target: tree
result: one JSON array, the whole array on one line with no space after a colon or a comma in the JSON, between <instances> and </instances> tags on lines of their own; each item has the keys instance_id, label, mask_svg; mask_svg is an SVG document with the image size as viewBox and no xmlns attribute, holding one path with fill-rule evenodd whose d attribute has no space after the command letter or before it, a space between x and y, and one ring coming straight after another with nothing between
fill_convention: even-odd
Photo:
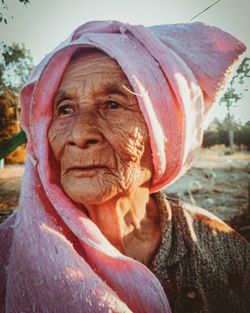
<instances>
[{"instance_id":1,"label":"tree","mask_svg":"<svg viewBox=\"0 0 250 313\"><path fill-rule=\"evenodd\" d=\"M230 146L229 142L228 133L228 116L222 121L216 118L213 120L205 132L204 131L203 144L202 142L203 147L210 147L216 145L224 145L228 148ZM232 115L232 122L234 129L234 139L235 143L241 150L246 148L250 151L250 120L244 124L240 122L235 120Z\"/></svg>"},{"instance_id":2,"label":"tree","mask_svg":"<svg viewBox=\"0 0 250 313\"><path fill-rule=\"evenodd\" d=\"M239 129L235 131L235 142L238 146L242 145L248 149L250 152L250 121L248 121Z\"/></svg>"},{"instance_id":3,"label":"tree","mask_svg":"<svg viewBox=\"0 0 250 313\"><path fill-rule=\"evenodd\" d=\"M18 104L18 99L15 95L11 90L6 88L0 95L0 142L3 142L4 140L9 138L14 134L20 130L18 125L16 121L17 121L19 113Z\"/></svg>"},{"instance_id":4,"label":"tree","mask_svg":"<svg viewBox=\"0 0 250 313\"><path fill-rule=\"evenodd\" d=\"M7 151L11 153L6 156L6 161L9 163L22 163L26 155L24 148L24 145L20 146L20 144L17 145L17 140L11 143L17 151L11 152L15 149L9 149L7 144L6 146L6 141L19 132L20 132L20 126L18 121L19 119L19 105L18 98L10 89L6 88L0 93L0 145L3 146L3 153ZM25 143L25 140L23 140L18 142L21 143ZM0 153L1 155L1 150Z\"/></svg>"},{"instance_id":5,"label":"tree","mask_svg":"<svg viewBox=\"0 0 250 313\"><path fill-rule=\"evenodd\" d=\"M220 100L220 105L226 104L225 105L227 110L228 132L230 146L232 151L234 150L234 131L232 109L235 104L241 99L242 99L244 91L245 91L249 90L244 85L246 79L250 77L250 58L246 57L245 57L236 71L236 73L233 77L231 81L227 90ZM239 89L240 85L244 87L243 90L242 91Z\"/></svg>"},{"instance_id":6,"label":"tree","mask_svg":"<svg viewBox=\"0 0 250 313\"><path fill-rule=\"evenodd\" d=\"M19 145L26 143L26 137L23 131L20 131L20 126L18 121L19 109L19 103L17 95L19 90L27 80L33 67L33 61L29 51L25 47L23 44L14 43L8 46L3 41L0 44L0 159L7 157L10 162L23 162L25 155L24 146ZM8 19L14 17L5 15L9 9L7 4L7 0L0 0L0 24L3 23L8 24ZM17 0L24 5L30 4L30 0Z\"/></svg>"},{"instance_id":7,"label":"tree","mask_svg":"<svg viewBox=\"0 0 250 313\"><path fill-rule=\"evenodd\" d=\"M7 2L6 0L1 0L0 5L1 10L0 13L0 23L3 22L6 24L8 23L8 19L11 18L13 18L13 16L9 17L8 18L5 14L6 11L8 11L8 7ZM17 0L21 3L25 5L30 4L30 1L28 0Z\"/></svg>"},{"instance_id":8,"label":"tree","mask_svg":"<svg viewBox=\"0 0 250 313\"><path fill-rule=\"evenodd\" d=\"M24 146L18 147L20 144L25 143L25 137L23 131L20 132L19 117L19 113L20 107L18 99L18 92L27 80L31 70L33 67L33 62L29 51L22 45L15 43L9 46L2 43L1 47L0 76L0 155L1 155L0 159L6 157L7 162L18 163L23 162L25 155ZM13 151L10 155L6 156L6 151L10 152ZM14 139L9 142L6 141L14 136ZM17 132L19 135L16 137Z\"/></svg>"},{"instance_id":9,"label":"tree","mask_svg":"<svg viewBox=\"0 0 250 313\"><path fill-rule=\"evenodd\" d=\"M1 55L0 70L0 90L4 90L6 88L10 88L14 93L18 92L25 82L26 82L33 67L33 60L29 51L25 48L24 44L20 44L14 43L9 46L3 43L0 46Z\"/></svg>"}]
</instances>

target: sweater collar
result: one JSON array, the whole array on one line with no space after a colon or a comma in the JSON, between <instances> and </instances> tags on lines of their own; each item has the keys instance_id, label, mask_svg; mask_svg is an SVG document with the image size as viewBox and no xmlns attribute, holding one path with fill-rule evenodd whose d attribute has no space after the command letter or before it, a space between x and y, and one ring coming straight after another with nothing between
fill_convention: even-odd
<instances>
[{"instance_id":1,"label":"sweater collar","mask_svg":"<svg viewBox=\"0 0 250 313\"><path fill-rule=\"evenodd\" d=\"M167 268L177 263L187 254L188 250L187 243L184 239L184 232L187 225L181 204L181 202L177 199L167 198L163 192L158 192L152 195L156 201L159 210L161 222L161 226L162 240L159 248L153 260L152 265L152 269L156 276L160 280L167 275Z\"/></svg>"}]
</instances>

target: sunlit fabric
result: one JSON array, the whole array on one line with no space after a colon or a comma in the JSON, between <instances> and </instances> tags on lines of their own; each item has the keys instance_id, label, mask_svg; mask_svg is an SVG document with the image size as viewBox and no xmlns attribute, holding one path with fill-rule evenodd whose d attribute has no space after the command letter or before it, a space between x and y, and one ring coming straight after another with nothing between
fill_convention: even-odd
<instances>
[{"instance_id":1,"label":"sunlit fabric","mask_svg":"<svg viewBox=\"0 0 250 313\"><path fill-rule=\"evenodd\" d=\"M230 35L218 29L198 23L156 26L148 28L109 21L111 22L90 22L80 27L64 42L35 68L28 83L21 92L22 110L22 126L28 138L26 166L18 212L0 226L0 242L4 241L4 245L0 245L0 307L4 305L6 313L19 312L142 312L166 313L170 311L168 301L160 283L148 268L136 261L123 255L109 243L94 223L85 215L80 206L70 200L61 189L59 181L59 170L51 155L47 135L52 113L51 106L53 97L59 85L63 73L73 53L80 47L94 47L103 51L116 60L126 75L135 93L149 130L154 169L152 192L158 190L171 183L187 170L195 152L201 143L203 117L215 99L217 93L223 87L230 67L245 49L244 45ZM8 268L1 265L8 263Z\"/></svg>"}]
</instances>

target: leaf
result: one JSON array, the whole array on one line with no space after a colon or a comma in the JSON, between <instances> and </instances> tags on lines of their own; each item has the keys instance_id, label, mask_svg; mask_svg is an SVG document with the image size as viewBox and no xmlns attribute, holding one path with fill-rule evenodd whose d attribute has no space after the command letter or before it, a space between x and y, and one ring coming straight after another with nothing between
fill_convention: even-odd
<instances>
[{"instance_id":1,"label":"leaf","mask_svg":"<svg viewBox=\"0 0 250 313\"><path fill-rule=\"evenodd\" d=\"M30 4L30 1L28 0L19 0L20 2L26 5L26 4Z\"/></svg>"},{"instance_id":2,"label":"leaf","mask_svg":"<svg viewBox=\"0 0 250 313\"><path fill-rule=\"evenodd\" d=\"M243 93L241 91L237 91L237 87L240 85L244 85L247 78L248 80L250 73L250 58L246 57L245 57L237 69L236 72L231 81L228 88L224 94L219 101L219 104L224 104L224 102L229 112L232 106L243 97ZM243 90L246 91L246 88Z\"/></svg>"},{"instance_id":3,"label":"leaf","mask_svg":"<svg viewBox=\"0 0 250 313\"><path fill-rule=\"evenodd\" d=\"M30 51L26 49L24 45L14 43L11 45L2 44L0 47L1 60L0 65L0 85L2 89L2 85L3 86L11 88L13 91L17 92L27 80L30 72L33 67L33 63L32 58L30 54Z\"/></svg>"},{"instance_id":4,"label":"leaf","mask_svg":"<svg viewBox=\"0 0 250 313\"><path fill-rule=\"evenodd\" d=\"M2 144L0 146L0 159L3 159L9 154L21 145L27 142L27 138L26 135L23 130L21 131L13 136L13 137L6 141Z\"/></svg>"}]
</instances>

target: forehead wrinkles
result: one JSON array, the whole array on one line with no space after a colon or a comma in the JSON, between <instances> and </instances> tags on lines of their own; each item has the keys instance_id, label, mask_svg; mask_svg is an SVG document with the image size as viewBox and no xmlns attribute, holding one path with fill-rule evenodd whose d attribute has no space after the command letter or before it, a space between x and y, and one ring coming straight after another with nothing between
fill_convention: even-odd
<instances>
[{"instance_id":1,"label":"forehead wrinkles","mask_svg":"<svg viewBox=\"0 0 250 313\"><path fill-rule=\"evenodd\" d=\"M76 60L72 60L68 65L63 75L63 80L67 79L68 78L75 78L83 76L85 74L89 74L87 75L93 74L112 73L120 76L125 79L126 77L119 66L114 60L109 57L94 57L94 56L91 58L87 57L83 57L79 58Z\"/></svg>"},{"instance_id":2,"label":"forehead wrinkles","mask_svg":"<svg viewBox=\"0 0 250 313\"><path fill-rule=\"evenodd\" d=\"M97 91L98 89L112 86L119 85L120 89L124 85L130 90L132 91L132 88L127 78L119 66L114 60L109 57L104 56L98 57L86 57L78 57L77 60L72 60L67 67L65 71L60 85L60 89L64 89L64 88L69 86L73 88L79 88L83 90L86 88L90 88ZM128 91L125 92L128 93Z\"/></svg>"},{"instance_id":3,"label":"forehead wrinkles","mask_svg":"<svg viewBox=\"0 0 250 313\"><path fill-rule=\"evenodd\" d=\"M78 76L82 76L86 73L87 74L100 74L106 72L115 72L120 73L121 76L125 76L124 75L121 69L118 64L114 60L109 57L103 56L99 57L99 56L94 55L92 56L86 56L79 57L75 60L72 60L68 65L64 73L63 78L67 78L68 76L77 78Z\"/></svg>"}]
</instances>

